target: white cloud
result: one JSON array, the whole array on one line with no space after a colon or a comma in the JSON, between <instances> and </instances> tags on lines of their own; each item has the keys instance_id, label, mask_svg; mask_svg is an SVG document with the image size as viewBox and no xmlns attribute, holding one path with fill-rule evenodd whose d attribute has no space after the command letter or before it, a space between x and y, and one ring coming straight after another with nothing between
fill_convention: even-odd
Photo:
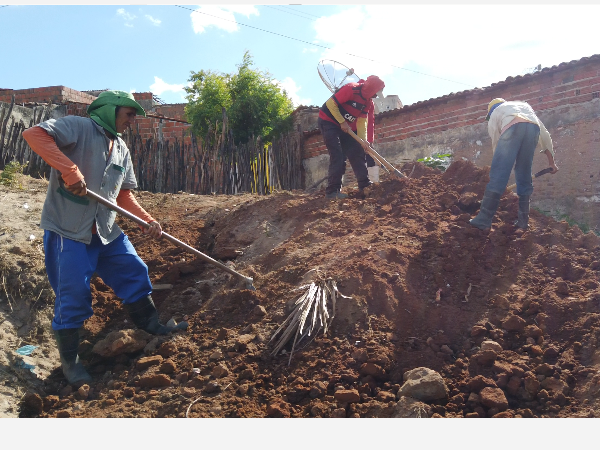
<instances>
[{"instance_id":1,"label":"white cloud","mask_svg":"<svg viewBox=\"0 0 600 450\"><path fill-rule=\"evenodd\" d=\"M158 26L161 24L161 20L160 19L156 19L154 18L150 15L145 15L145 18L149 20L153 25Z\"/></svg>"},{"instance_id":2,"label":"white cloud","mask_svg":"<svg viewBox=\"0 0 600 450\"><path fill-rule=\"evenodd\" d=\"M311 99L305 98L301 98L298 93L302 87L297 85L295 81L291 77L286 77L284 80L278 83L283 90L284 88L288 96L292 101L295 107L302 105L311 105L312 102Z\"/></svg>"},{"instance_id":3,"label":"white cloud","mask_svg":"<svg viewBox=\"0 0 600 450\"><path fill-rule=\"evenodd\" d=\"M332 48L321 52L321 58L332 59L354 68L360 77L377 74L386 81L386 94L410 94L412 86L397 86L394 93L388 89L388 80L403 77L419 88L418 84L428 84L430 92L441 85L456 92L477 86L484 87L510 76L520 75L539 64L546 67L597 53L596 19L600 10L600 5L553 5L519 4L517 17L513 5L425 5L406 4L402 5L357 5L332 16L318 18L314 24L317 39L320 44ZM398 68L403 68L439 77L435 78L416 74ZM438 78L448 79L465 84L444 82ZM352 33L347 32L348 23L352 23ZM556 33L543 30L561 30Z\"/></svg>"},{"instance_id":4,"label":"white cloud","mask_svg":"<svg viewBox=\"0 0 600 450\"><path fill-rule=\"evenodd\" d=\"M238 31L239 27L235 18L235 14L243 15L248 18L252 15L259 15L259 11L252 5L222 5L218 6L212 5L203 5L190 14L194 32L198 34L203 33L207 28L212 26L225 31L230 32Z\"/></svg>"},{"instance_id":5,"label":"white cloud","mask_svg":"<svg viewBox=\"0 0 600 450\"><path fill-rule=\"evenodd\" d=\"M136 16L128 12L124 9L123 8L119 8L118 10L117 8L117 15L122 18L125 22L125 26L129 27L133 27L133 23L132 23L136 18Z\"/></svg>"},{"instance_id":6,"label":"white cloud","mask_svg":"<svg viewBox=\"0 0 600 450\"><path fill-rule=\"evenodd\" d=\"M183 89L185 85L183 84L169 84L162 80L161 78L154 76L154 83L149 87L151 92L159 96L165 92L169 92L185 94L184 93Z\"/></svg>"}]
</instances>

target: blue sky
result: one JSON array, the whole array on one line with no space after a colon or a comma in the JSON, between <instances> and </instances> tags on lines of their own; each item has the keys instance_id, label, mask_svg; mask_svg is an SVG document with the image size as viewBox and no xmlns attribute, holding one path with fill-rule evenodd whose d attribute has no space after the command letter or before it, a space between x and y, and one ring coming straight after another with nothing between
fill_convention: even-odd
<instances>
[{"instance_id":1,"label":"blue sky","mask_svg":"<svg viewBox=\"0 0 600 450\"><path fill-rule=\"evenodd\" d=\"M591 4L570 5L512 4L508 2L503 5L430 3L420 4L365 5L352 3L321 5L236 4L232 6L143 4L82 6L52 5L10 5L0 8L0 66L0 88L20 89L57 85L64 85L78 90L115 89L142 92L152 91L166 103L185 103L183 88L187 83L191 71L208 70L232 74L248 49L254 60L255 68L270 72L286 89L296 105L320 105L331 95L318 76L317 65L321 59L333 59L355 69L356 73L364 78L371 74L378 74L386 82L385 95L397 94L405 105L463 90L488 86L509 76L523 75L539 64L546 67L600 53L596 29L600 6Z\"/></svg>"}]
</instances>

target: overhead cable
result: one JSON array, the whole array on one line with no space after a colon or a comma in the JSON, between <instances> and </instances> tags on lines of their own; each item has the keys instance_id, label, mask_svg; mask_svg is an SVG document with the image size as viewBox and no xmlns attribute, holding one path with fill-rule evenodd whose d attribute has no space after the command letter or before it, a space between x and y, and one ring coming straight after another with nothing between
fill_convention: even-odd
<instances>
[{"instance_id":1,"label":"overhead cable","mask_svg":"<svg viewBox=\"0 0 600 450\"><path fill-rule=\"evenodd\" d=\"M235 20L226 19L215 15L196 10L180 5L173 5L175 6L190 11L194 13L201 14L240 25L260 31L300 42L328 50L334 50L330 47L329 47L289 36L249 25L241 23ZM398 66L384 62L379 61L359 55L347 52L341 52L348 55L375 63L381 64L385 64L398 69L418 74L435 78L442 80L467 86L474 87L473 85L468 84L445 78L432 75Z\"/></svg>"}]
</instances>

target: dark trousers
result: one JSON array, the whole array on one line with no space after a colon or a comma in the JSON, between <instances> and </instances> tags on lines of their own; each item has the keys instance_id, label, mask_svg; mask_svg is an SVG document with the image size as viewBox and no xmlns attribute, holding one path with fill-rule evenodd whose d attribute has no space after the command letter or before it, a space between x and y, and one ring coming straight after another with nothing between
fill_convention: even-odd
<instances>
[{"instance_id":1,"label":"dark trousers","mask_svg":"<svg viewBox=\"0 0 600 450\"><path fill-rule=\"evenodd\" d=\"M367 167L367 156L359 143L353 138L342 130L340 126L328 121L318 118L318 125L329 153L330 159L328 174L328 185L326 189L326 193L331 193L340 191L342 183L342 177L346 170L346 158L350 163L357 180L359 189L361 189L369 185L369 181Z\"/></svg>"}]
</instances>

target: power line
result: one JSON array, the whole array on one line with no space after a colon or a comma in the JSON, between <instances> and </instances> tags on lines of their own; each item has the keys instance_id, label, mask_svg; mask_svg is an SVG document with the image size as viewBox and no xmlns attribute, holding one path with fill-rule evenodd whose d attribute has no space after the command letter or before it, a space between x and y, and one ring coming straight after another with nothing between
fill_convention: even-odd
<instances>
[{"instance_id":1,"label":"power line","mask_svg":"<svg viewBox=\"0 0 600 450\"><path fill-rule=\"evenodd\" d=\"M305 44L314 46L329 50L333 50L332 48L322 45L310 42L264 29L241 23L235 20L231 20L189 8L179 5L173 5L175 6L198 14L202 14L222 20L227 21L253 29L300 42ZM347 52L341 52L351 56L380 64L385 64L398 69L403 70L421 75L427 76L450 82L472 87L472 85L428 74L405 68L384 62L379 61L359 55Z\"/></svg>"},{"instance_id":2,"label":"power line","mask_svg":"<svg viewBox=\"0 0 600 450\"><path fill-rule=\"evenodd\" d=\"M278 6L298 12L300 12L290 6L280 5L278 5ZM302 12L302 14L308 15L316 18L320 18L322 16L318 16L313 14Z\"/></svg>"},{"instance_id":3,"label":"power line","mask_svg":"<svg viewBox=\"0 0 600 450\"><path fill-rule=\"evenodd\" d=\"M283 10L276 8L272 6L266 5L262 5L264 6L284 13L289 14L305 19L305 20L314 21L314 19L297 14L293 13Z\"/></svg>"}]
</instances>

